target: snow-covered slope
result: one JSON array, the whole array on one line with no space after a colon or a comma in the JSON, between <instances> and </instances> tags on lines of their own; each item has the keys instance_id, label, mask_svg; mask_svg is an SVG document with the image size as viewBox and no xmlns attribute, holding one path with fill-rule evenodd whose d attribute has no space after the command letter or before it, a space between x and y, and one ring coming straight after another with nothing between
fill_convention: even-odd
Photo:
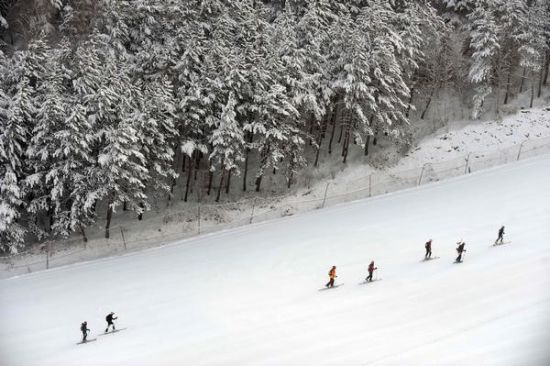
<instances>
[{"instance_id":1,"label":"snow-covered slope","mask_svg":"<svg viewBox=\"0 0 550 366\"><path fill-rule=\"evenodd\" d=\"M0 364L5 366L62 365L508 365L550 365L550 155L414 189L197 238L172 245L133 254L69 266L0 281ZM96 342L77 346L80 322L87 319L93 338L105 328L104 316L112 310L119 315L118 326L128 328L116 334L98 337ZM338 265L338 281L346 285L329 291L321 291L331 265ZM371 259L375 259L382 281L360 286ZM441 259L421 263L424 241L432 237L434 254ZM467 253L463 264L454 264L456 240L465 239ZM506 239L513 242L499 247L490 247L501 224L506 225Z\"/></svg>"}]
</instances>

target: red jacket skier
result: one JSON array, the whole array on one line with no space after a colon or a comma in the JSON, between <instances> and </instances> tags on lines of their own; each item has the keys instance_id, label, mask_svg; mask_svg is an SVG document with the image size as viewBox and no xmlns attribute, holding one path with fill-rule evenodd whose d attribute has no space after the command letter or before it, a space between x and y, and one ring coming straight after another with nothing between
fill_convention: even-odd
<instances>
[{"instance_id":1,"label":"red jacket skier","mask_svg":"<svg viewBox=\"0 0 550 366\"><path fill-rule=\"evenodd\" d=\"M376 269L377 271L377 267L375 267L374 261L370 261L372 262L369 265L368 270L369 274L366 278L367 283L372 281L373 274Z\"/></svg>"},{"instance_id":2,"label":"red jacket skier","mask_svg":"<svg viewBox=\"0 0 550 366\"><path fill-rule=\"evenodd\" d=\"M337 278L336 271L336 266L333 266L329 272L328 274L329 276L329 282L324 286L327 287L334 287L334 283L336 276Z\"/></svg>"}]
</instances>

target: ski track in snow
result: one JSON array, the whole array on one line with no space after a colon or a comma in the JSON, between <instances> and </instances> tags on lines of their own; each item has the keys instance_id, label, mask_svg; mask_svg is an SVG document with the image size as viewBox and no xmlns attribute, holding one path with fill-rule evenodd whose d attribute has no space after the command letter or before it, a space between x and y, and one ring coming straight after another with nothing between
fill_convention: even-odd
<instances>
[{"instance_id":1,"label":"ski track in snow","mask_svg":"<svg viewBox=\"0 0 550 366\"><path fill-rule=\"evenodd\" d=\"M550 364L550 208L550 155L548 155L404 191L210 235L139 253L62 267L0 281L0 366L114 365L440 365L524 365L545 366ZM78 347L80 322L87 320L93 338L105 328L104 316L112 310L118 315L117 327L129 329ZM331 291L317 291L328 281L327 273L332 265L337 265L338 281L347 285ZM365 278L369 261L374 259L382 281L363 286L356 284ZM457 240L464 239L467 251L462 264L453 264ZM424 242L432 237L434 255L441 259L420 263L424 253ZM505 240L513 242L503 247L491 247L501 224L506 225Z\"/></svg>"}]
</instances>

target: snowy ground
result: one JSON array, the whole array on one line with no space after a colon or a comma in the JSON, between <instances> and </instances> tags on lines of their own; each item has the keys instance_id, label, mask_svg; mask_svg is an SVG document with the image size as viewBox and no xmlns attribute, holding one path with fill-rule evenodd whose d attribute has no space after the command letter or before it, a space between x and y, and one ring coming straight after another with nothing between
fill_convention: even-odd
<instances>
[{"instance_id":1,"label":"snowy ground","mask_svg":"<svg viewBox=\"0 0 550 366\"><path fill-rule=\"evenodd\" d=\"M53 269L0 281L0 364L8 366L87 365L356 365L521 365L544 366L550 364L550 208L550 159L548 155L400 192L205 236L146 251ZM116 334L98 337L96 342L77 346L80 322L87 319L94 339L104 327L104 315L113 310L119 314L118 326L128 328ZM346 285L329 291L319 291L332 264L338 265L339 282ZM370 260L375 259L382 281L360 286ZM464 263L453 265L455 242L462 237L468 245ZM434 254L441 259L421 263L423 244L429 237L434 240ZM501 224L506 225L506 239L513 242L499 247L490 247Z\"/></svg>"}]
</instances>

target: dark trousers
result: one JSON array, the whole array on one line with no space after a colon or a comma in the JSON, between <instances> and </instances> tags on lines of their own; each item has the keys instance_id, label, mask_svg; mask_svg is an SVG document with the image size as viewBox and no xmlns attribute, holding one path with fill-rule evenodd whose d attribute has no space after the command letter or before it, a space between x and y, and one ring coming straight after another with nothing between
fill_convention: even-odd
<instances>
[{"instance_id":1,"label":"dark trousers","mask_svg":"<svg viewBox=\"0 0 550 366\"><path fill-rule=\"evenodd\" d=\"M426 247L426 251L425 258L427 258L431 257L431 249L427 248Z\"/></svg>"},{"instance_id":2,"label":"dark trousers","mask_svg":"<svg viewBox=\"0 0 550 366\"><path fill-rule=\"evenodd\" d=\"M503 242L503 235L499 235L496 241L495 240L495 244L498 244L500 240L500 244L504 243Z\"/></svg>"},{"instance_id":3,"label":"dark trousers","mask_svg":"<svg viewBox=\"0 0 550 366\"><path fill-rule=\"evenodd\" d=\"M83 335L83 337L82 342L86 342L87 336L87 331L82 331Z\"/></svg>"},{"instance_id":4,"label":"dark trousers","mask_svg":"<svg viewBox=\"0 0 550 366\"><path fill-rule=\"evenodd\" d=\"M462 259L462 253L460 253L456 259L456 262L460 262Z\"/></svg>"},{"instance_id":5,"label":"dark trousers","mask_svg":"<svg viewBox=\"0 0 550 366\"><path fill-rule=\"evenodd\" d=\"M334 278L331 278L327 284L326 283L325 287L334 287L334 280L335 282Z\"/></svg>"},{"instance_id":6,"label":"dark trousers","mask_svg":"<svg viewBox=\"0 0 550 366\"><path fill-rule=\"evenodd\" d=\"M373 271L369 271L369 275L367 276L366 281L372 281L373 273Z\"/></svg>"},{"instance_id":7,"label":"dark trousers","mask_svg":"<svg viewBox=\"0 0 550 366\"><path fill-rule=\"evenodd\" d=\"M112 326L113 330L115 330L115 326L113 322L108 322L107 328L106 328L105 332L108 332L110 326Z\"/></svg>"}]
</instances>

